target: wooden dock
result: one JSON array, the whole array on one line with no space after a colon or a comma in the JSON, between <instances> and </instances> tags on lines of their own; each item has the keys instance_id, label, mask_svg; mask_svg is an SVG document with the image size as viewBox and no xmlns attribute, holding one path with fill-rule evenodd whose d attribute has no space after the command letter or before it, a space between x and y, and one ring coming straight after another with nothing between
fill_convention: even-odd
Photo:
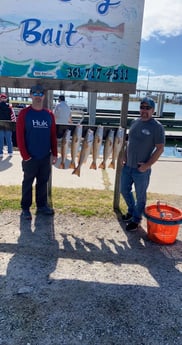
<instances>
[{"instance_id":1,"label":"wooden dock","mask_svg":"<svg viewBox=\"0 0 182 345\"><path fill-rule=\"evenodd\" d=\"M163 117L156 117L154 114L154 118L155 118L163 125L165 130L166 140L173 141L179 141L182 137L182 119L177 119L173 118L174 113L167 113L163 114ZM117 111L110 113L107 109L106 112L104 111L105 112L97 111L95 120L95 124L96 126L101 125L105 127L118 127L120 124L120 117L119 113L116 113L119 111ZM88 127L89 121L89 114L86 112L79 114L79 112L75 113L73 112L72 116L74 124L75 123L80 123L83 125L87 125ZM132 112L132 115L129 111L127 119L127 129L129 129L132 121L139 116L139 111L137 115L136 112ZM165 114L166 117L164 117Z\"/></svg>"},{"instance_id":2,"label":"wooden dock","mask_svg":"<svg viewBox=\"0 0 182 345\"><path fill-rule=\"evenodd\" d=\"M89 115L84 113L85 114L74 113L73 116L73 125L69 126L65 125L57 125L58 132L58 137L61 137L65 129L69 127L72 131L76 125L81 122L84 128L84 134L87 128L91 128L95 131L98 125L102 125L104 128L104 134L106 135L107 131L111 128L115 129L119 127L120 123L120 116L114 116L113 114L109 117L110 113L105 114L101 113L96 113L96 120L95 125L89 125ZM167 141L175 142L179 142L182 138L182 119L162 118L157 118L157 120L163 124L165 130L166 140ZM0 120L0 129L9 129L14 132L13 136L15 142L16 123L9 121L4 121ZM136 116L127 116L127 132L132 122Z\"/></svg>"}]
</instances>

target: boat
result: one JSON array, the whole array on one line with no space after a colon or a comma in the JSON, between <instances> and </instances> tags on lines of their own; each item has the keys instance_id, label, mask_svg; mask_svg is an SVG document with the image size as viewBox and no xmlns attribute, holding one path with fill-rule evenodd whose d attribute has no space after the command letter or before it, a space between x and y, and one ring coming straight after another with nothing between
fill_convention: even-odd
<instances>
[{"instance_id":1,"label":"boat","mask_svg":"<svg viewBox=\"0 0 182 345\"><path fill-rule=\"evenodd\" d=\"M180 147L176 145L175 144L175 148L177 152L181 152L182 155L182 147Z\"/></svg>"}]
</instances>

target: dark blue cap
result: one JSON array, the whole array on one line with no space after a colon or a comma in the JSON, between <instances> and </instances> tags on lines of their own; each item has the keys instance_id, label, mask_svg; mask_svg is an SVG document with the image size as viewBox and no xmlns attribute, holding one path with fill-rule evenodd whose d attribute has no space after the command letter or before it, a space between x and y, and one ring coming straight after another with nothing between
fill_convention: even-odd
<instances>
[{"instance_id":1,"label":"dark blue cap","mask_svg":"<svg viewBox=\"0 0 182 345\"><path fill-rule=\"evenodd\" d=\"M44 93L45 90L44 89L42 85L38 84L33 86L32 86L30 90L30 93L39 92Z\"/></svg>"},{"instance_id":2,"label":"dark blue cap","mask_svg":"<svg viewBox=\"0 0 182 345\"><path fill-rule=\"evenodd\" d=\"M155 109L155 103L153 99L148 97L144 97L141 101L141 104L146 103L147 104L151 107Z\"/></svg>"}]
</instances>

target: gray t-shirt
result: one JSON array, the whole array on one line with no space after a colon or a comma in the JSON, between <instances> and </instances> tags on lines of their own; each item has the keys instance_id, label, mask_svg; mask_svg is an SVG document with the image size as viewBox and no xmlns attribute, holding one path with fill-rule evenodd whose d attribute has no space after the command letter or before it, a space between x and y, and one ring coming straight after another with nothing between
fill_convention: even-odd
<instances>
[{"instance_id":1,"label":"gray t-shirt","mask_svg":"<svg viewBox=\"0 0 182 345\"><path fill-rule=\"evenodd\" d=\"M165 144L165 135L163 126L159 122L153 118L149 119L151 120L145 121L140 120L142 119L137 119L133 121L130 129L128 137L127 150L127 166L134 168L137 168L138 162L147 162L155 148L156 144Z\"/></svg>"}]
</instances>

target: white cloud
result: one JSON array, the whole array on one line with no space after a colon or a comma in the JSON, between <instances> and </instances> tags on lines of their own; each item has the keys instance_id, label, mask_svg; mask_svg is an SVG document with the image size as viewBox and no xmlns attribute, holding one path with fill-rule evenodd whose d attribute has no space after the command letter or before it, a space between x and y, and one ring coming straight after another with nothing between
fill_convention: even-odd
<instances>
[{"instance_id":1,"label":"white cloud","mask_svg":"<svg viewBox=\"0 0 182 345\"><path fill-rule=\"evenodd\" d=\"M145 0L144 14L142 34L142 39L148 40L152 37L166 36L167 37L180 35L182 32L182 22L181 18L182 10L182 0Z\"/></svg>"},{"instance_id":2,"label":"white cloud","mask_svg":"<svg viewBox=\"0 0 182 345\"><path fill-rule=\"evenodd\" d=\"M160 91L172 91L181 92L182 79L182 75L177 76L169 75L154 75L151 73L149 73L145 75L142 74L143 72L143 70L141 70L141 71L141 75L139 70L139 72L137 84L137 89L144 89Z\"/></svg>"}]
</instances>

